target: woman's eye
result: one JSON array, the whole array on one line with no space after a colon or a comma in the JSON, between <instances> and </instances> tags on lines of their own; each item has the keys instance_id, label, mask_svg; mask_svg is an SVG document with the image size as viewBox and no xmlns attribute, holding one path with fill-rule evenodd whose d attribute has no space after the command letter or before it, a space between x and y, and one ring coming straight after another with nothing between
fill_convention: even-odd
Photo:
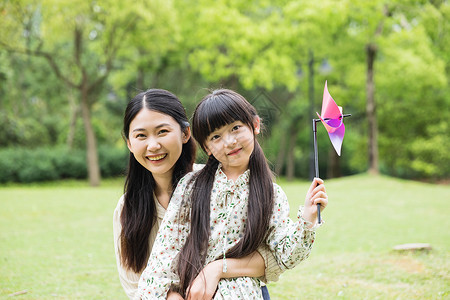
<instances>
[{"instance_id":1,"label":"woman's eye","mask_svg":"<svg viewBox=\"0 0 450 300\"><path fill-rule=\"evenodd\" d=\"M138 135L137 133L136 138L145 138L145 135L141 133L139 134Z\"/></svg>"},{"instance_id":2,"label":"woman's eye","mask_svg":"<svg viewBox=\"0 0 450 300\"><path fill-rule=\"evenodd\" d=\"M169 132L167 129L163 129L159 131L158 134L164 134Z\"/></svg>"}]
</instances>

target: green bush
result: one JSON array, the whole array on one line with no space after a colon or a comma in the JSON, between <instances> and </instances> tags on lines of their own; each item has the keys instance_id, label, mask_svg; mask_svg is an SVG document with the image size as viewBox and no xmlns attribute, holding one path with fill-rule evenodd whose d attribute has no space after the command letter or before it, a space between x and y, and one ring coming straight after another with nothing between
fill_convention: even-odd
<instances>
[{"instance_id":1,"label":"green bush","mask_svg":"<svg viewBox=\"0 0 450 300\"><path fill-rule=\"evenodd\" d=\"M450 158L447 151L450 147L450 141L447 136L448 126L447 122L439 122L441 123L429 125L425 130L425 134L412 138L407 142L399 138L389 138L385 136L380 137L380 168L383 174L409 179L444 179L449 178L450 172Z\"/></svg>"},{"instance_id":2,"label":"green bush","mask_svg":"<svg viewBox=\"0 0 450 300\"><path fill-rule=\"evenodd\" d=\"M17 172L18 166L16 162L17 158L16 151L13 149L5 149L0 151L0 183L5 183L9 182L18 181L17 176Z\"/></svg>"},{"instance_id":3,"label":"green bush","mask_svg":"<svg viewBox=\"0 0 450 300\"><path fill-rule=\"evenodd\" d=\"M87 168L85 151L81 150L70 150L66 148L62 148L53 152L53 162L60 179L70 178L77 179L83 179L87 177Z\"/></svg>"},{"instance_id":4,"label":"green bush","mask_svg":"<svg viewBox=\"0 0 450 300\"><path fill-rule=\"evenodd\" d=\"M412 142L410 152L414 155L411 164L411 169L421 177L424 178L447 178L450 174L450 156L447 154L450 147L450 140L447 135L448 129L448 122L440 122L442 123L433 125L428 128L428 138L424 138L422 137L418 138Z\"/></svg>"},{"instance_id":5,"label":"green bush","mask_svg":"<svg viewBox=\"0 0 450 300\"><path fill-rule=\"evenodd\" d=\"M17 182L25 183L56 180L63 179L83 179L87 178L86 152L83 150L70 150L63 146L51 148L46 147L33 149L25 148L4 148L0 149L0 183ZM125 148L120 148L101 146L99 149L99 161L102 177L109 177L124 175L126 167L128 154Z\"/></svg>"},{"instance_id":6,"label":"green bush","mask_svg":"<svg viewBox=\"0 0 450 300\"><path fill-rule=\"evenodd\" d=\"M31 153L27 153L26 163L23 163L21 168L18 171L18 178L20 182L26 183L44 181L49 181L58 179L58 175L55 167L50 156L43 155L39 155L41 151L38 151L38 153L33 152ZM31 158L32 162L27 162Z\"/></svg>"},{"instance_id":7,"label":"green bush","mask_svg":"<svg viewBox=\"0 0 450 300\"><path fill-rule=\"evenodd\" d=\"M104 177L109 177L121 175L125 174L127 164L129 155L129 150L125 147L119 149L108 146L100 146L99 149L99 156L101 175Z\"/></svg>"}]
</instances>

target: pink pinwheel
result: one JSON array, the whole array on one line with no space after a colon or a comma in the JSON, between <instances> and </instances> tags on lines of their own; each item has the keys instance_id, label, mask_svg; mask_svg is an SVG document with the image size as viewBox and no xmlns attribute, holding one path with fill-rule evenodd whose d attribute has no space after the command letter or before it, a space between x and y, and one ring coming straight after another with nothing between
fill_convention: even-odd
<instances>
[{"instance_id":1,"label":"pink pinwheel","mask_svg":"<svg viewBox=\"0 0 450 300\"><path fill-rule=\"evenodd\" d=\"M327 87L327 82L325 82L321 115L317 114L320 119L313 119L312 122L314 154L314 173L315 177L319 177L318 151L317 148L317 127L316 123L321 121L325 127L329 135L332 144L338 155L340 156L342 144L345 132L345 127L343 123L344 117L348 117L352 115L350 114L342 115L342 107L338 106L333 99L329 93ZM318 203L317 206L318 223L321 224L320 203Z\"/></svg>"},{"instance_id":2,"label":"pink pinwheel","mask_svg":"<svg viewBox=\"0 0 450 300\"><path fill-rule=\"evenodd\" d=\"M322 106L321 115L317 114L325 127L329 135L332 144L338 155L340 156L341 152L341 148L344 137L345 131L345 127L343 121L342 107L338 106L333 99L329 93L327 87L327 81L325 83Z\"/></svg>"}]
</instances>

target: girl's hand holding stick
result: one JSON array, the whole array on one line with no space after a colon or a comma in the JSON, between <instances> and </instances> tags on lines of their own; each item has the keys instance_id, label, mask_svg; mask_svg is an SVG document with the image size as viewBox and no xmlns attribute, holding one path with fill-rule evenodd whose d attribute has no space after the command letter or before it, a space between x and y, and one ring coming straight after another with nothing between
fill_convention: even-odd
<instances>
[{"instance_id":1,"label":"girl's hand holding stick","mask_svg":"<svg viewBox=\"0 0 450 300\"><path fill-rule=\"evenodd\" d=\"M323 180L319 178L314 178L312 182L306 195L303 214L303 218L307 221L311 222L313 227L317 222L318 216L318 212L319 206L323 210L327 206L328 202L328 196L327 196Z\"/></svg>"}]
</instances>

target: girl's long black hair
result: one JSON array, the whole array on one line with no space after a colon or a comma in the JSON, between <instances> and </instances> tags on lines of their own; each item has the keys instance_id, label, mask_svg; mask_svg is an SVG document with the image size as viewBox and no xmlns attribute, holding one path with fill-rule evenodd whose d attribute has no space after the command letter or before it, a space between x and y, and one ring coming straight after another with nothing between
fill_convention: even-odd
<instances>
[{"instance_id":1,"label":"girl's long black hair","mask_svg":"<svg viewBox=\"0 0 450 300\"><path fill-rule=\"evenodd\" d=\"M144 269L147 263L150 252L149 245L149 237L151 230L155 223L157 218L155 202L153 197L153 193L155 188L155 181L151 172L144 167L135 159L134 155L130 152L127 172L124 189L124 204L120 219L122 230L119 237L119 241L121 246L120 256L122 265L138 273ZM130 124L137 114L144 108L162 113L172 117L180 126L182 131L186 130L189 125L185 110L178 98L173 94L165 90L159 89L150 89L137 95L128 103L124 117L123 135L125 139L129 140L129 134ZM174 190L179 180L187 173L191 171L195 158L196 147L192 139L188 139L190 140L182 146L182 153L175 165L172 177L172 190Z\"/></svg>"},{"instance_id":2,"label":"girl's long black hair","mask_svg":"<svg viewBox=\"0 0 450 300\"><path fill-rule=\"evenodd\" d=\"M178 264L178 273L180 277L180 293L184 293L204 266L210 233L210 210L211 192L214 182L214 178L219 162L214 156L210 155L205 167L195 175L190 199L191 203L191 230L185 244L180 253ZM273 177L260 145L255 138L254 149L249 160L250 178L249 182L248 217L243 236L239 242L226 253L226 257L231 258L245 257L255 251L264 241L272 214L274 202ZM254 107L239 94L230 90L223 89L214 91L202 99L197 106L193 116L192 127L194 137L203 149L207 138L214 130L236 121L240 121L247 125L254 131L254 121L258 117Z\"/></svg>"}]
</instances>

